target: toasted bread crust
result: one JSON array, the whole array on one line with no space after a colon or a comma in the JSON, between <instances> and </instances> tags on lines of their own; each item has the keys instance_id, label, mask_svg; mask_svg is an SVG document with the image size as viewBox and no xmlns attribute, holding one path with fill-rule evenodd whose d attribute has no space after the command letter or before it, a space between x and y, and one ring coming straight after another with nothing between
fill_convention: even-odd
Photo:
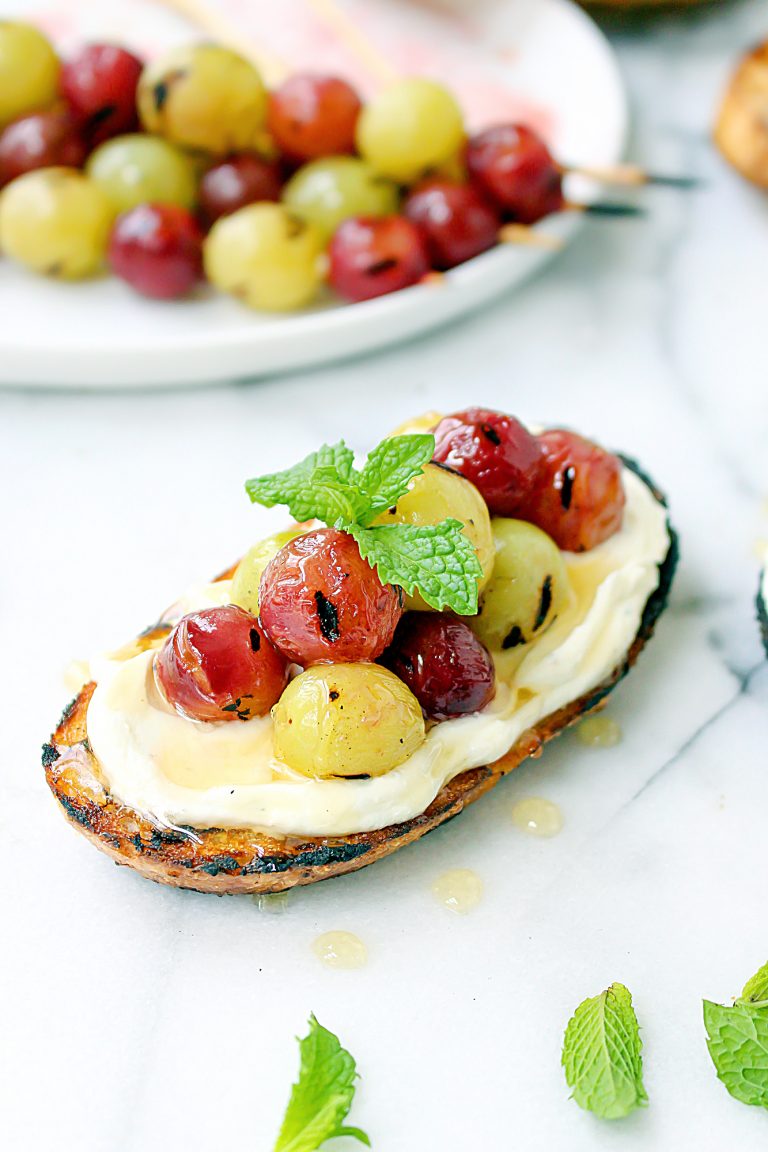
<instances>
[{"instance_id":1,"label":"toasted bread crust","mask_svg":"<svg viewBox=\"0 0 768 1152\"><path fill-rule=\"evenodd\" d=\"M521 737L505 756L491 765L468 770L447 783L424 812L413 819L375 831L315 839L294 837L276 838L249 828L164 829L112 796L87 739L87 708L96 683L87 684L67 709L42 754L48 784L72 824L118 864L126 864L148 878L172 886L219 894L274 893L359 869L415 841L473 803L526 758L539 755L544 744L591 711L599 707L636 661L666 604L678 556L677 538L670 526L670 547L660 570L659 586L648 600L636 638L624 660L601 685L547 717ZM632 461L624 460L645 481L662 504L665 498ZM142 642L151 643L164 629L145 632Z\"/></svg>"}]
</instances>

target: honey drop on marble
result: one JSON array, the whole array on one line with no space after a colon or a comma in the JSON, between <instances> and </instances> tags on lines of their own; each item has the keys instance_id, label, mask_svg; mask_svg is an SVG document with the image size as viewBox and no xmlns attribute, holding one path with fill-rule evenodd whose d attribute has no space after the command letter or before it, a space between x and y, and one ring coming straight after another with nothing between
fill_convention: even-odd
<instances>
[{"instance_id":1,"label":"honey drop on marble","mask_svg":"<svg viewBox=\"0 0 768 1152\"><path fill-rule=\"evenodd\" d=\"M525 832L536 837L547 838L557 835L563 827L563 817L560 809L553 801L540 797L527 797L518 801L512 806L511 813L512 820L516 827Z\"/></svg>"},{"instance_id":2,"label":"honey drop on marble","mask_svg":"<svg viewBox=\"0 0 768 1152\"><path fill-rule=\"evenodd\" d=\"M283 914L287 909L289 898L289 892L284 892L255 894L253 898L259 910L268 914L275 915Z\"/></svg>"},{"instance_id":3,"label":"honey drop on marble","mask_svg":"<svg viewBox=\"0 0 768 1152\"><path fill-rule=\"evenodd\" d=\"M452 911L462 915L467 913L479 904L482 898L484 885L481 877L475 872L469 869L454 869L443 873L432 883L432 891L437 900Z\"/></svg>"},{"instance_id":4,"label":"honey drop on marble","mask_svg":"<svg viewBox=\"0 0 768 1152\"><path fill-rule=\"evenodd\" d=\"M622 740L622 732L618 723L609 716L593 715L585 718L577 727L577 738L584 744L590 747L603 748L610 748L615 746Z\"/></svg>"},{"instance_id":5,"label":"honey drop on marble","mask_svg":"<svg viewBox=\"0 0 768 1152\"><path fill-rule=\"evenodd\" d=\"M367 962L367 949L363 941L353 933L338 930L328 932L319 936L313 941L312 948L315 955L326 966L338 969L355 969L363 967Z\"/></svg>"}]
</instances>

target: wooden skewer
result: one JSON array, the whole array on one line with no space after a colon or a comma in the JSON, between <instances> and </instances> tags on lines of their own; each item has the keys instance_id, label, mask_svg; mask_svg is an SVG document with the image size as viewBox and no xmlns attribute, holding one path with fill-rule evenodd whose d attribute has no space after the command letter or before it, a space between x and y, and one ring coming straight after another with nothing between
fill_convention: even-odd
<instances>
[{"instance_id":1,"label":"wooden skewer","mask_svg":"<svg viewBox=\"0 0 768 1152\"><path fill-rule=\"evenodd\" d=\"M636 205L600 201L589 203L566 202L563 206L563 210L579 212L585 215L600 217L624 218L641 217L646 215L645 209Z\"/></svg>"},{"instance_id":2,"label":"wooden skewer","mask_svg":"<svg viewBox=\"0 0 768 1152\"><path fill-rule=\"evenodd\" d=\"M566 166L561 168L562 174L572 174L587 177L601 183L627 187L637 187L653 185L682 189L690 189L700 186L701 182L698 177L655 173L651 173L635 164L621 164L608 167Z\"/></svg>"},{"instance_id":3,"label":"wooden skewer","mask_svg":"<svg viewBox=\"0 0 768 1152\"><path fill-rule=\"evenodd\" d=\"M506 223L500 228L498 234L498 242L502 244L510 244L531 247L551 251L560 251L564 246L563 240L549 233L539 231L529 226L517 223Z\"/></svg>"},{"instance_id":4,"label":"wooden skewer","mask_svg":"<svg viewBox=\"0 0 768 1152\"><path fill-rule=\"evenodd\" d=\"M223 45L237 51L257 66L267 84L271 86L280 83L290 71L284 61L269 53L265 52L263 48L246 38L237 24L204 0L154 0L154 2L174 11L191 23Z\"/></svg>"},{"instance_id":5,"label":"wooden skewer","mask_svg":"<svg viewBox=\"0 0 768 1152\"><path fill-rule=\"evenodd\" d=\"M308 0L309 6L320 19L332 29L338 38L369 72L385 85L390 85L400 78L398 73L380 51L376 49L347 14L332 0Z\"/></svg>"}]
</instances>

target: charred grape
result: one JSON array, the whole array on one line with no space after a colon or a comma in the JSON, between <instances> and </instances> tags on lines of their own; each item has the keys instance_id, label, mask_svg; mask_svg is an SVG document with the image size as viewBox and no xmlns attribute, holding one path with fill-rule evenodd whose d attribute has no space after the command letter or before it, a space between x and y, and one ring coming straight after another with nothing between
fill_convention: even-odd
<instances>
[{"instance_id":1,"label":"charred grape","mask_svg":"<svg viewBox=\"0 0 768 1152\"><path fill-rule=\"evenodd\" d=\"M46 37L37 28L25 23L0 20L0 128L21 116L48 108L55 102L58 95L60 65L57 55Z\"/></svg>"},{"instance_id":2,"label":"charred grape","mask_svg":"<svg viewBox=\"0 0 768 1152\"><path fill-rule=\"evenodd\" d=\"M88 149L77 124L68 112L60 110L50 110L24 117L9 124L0 134L0 187L28 172L47 167L62 167L79 168L85 161Z\"/></svg>"},{"instance_id":3,"label":"charred grape","mask_svg":"<svg viewBox=\"0 0 768 1152\"><path fill-rule=\"evenodd\" d=\"M253 153L244 153L231 157L209 168L202 178L199 190L200 207L204 220L209 227L220 217L229 215L247 205L265 201L276 201L280 199L282 181L278 165Z\"/></svg>"},{"instance_id":4,"label":"charred grape","mask_svg":"<svg viewBox=\"0 0 768 1152\"><path fill-rule=\"evenodd\" d=\"M136 105L137 85L144 63L135 55L123 48L110 44L91 44L84 47L62 65L60 90L90 143L96 144L116 135L133 131L139 126Z\"/></svg>"},{"instance_id":5,"label":"charred grape","mask_svg":"<svg viewBox=\"0 0 768 1152\"><path fill-rule=\"evenodd\" d=\"M590 550L611 536L621 527L625 500L620 460L592 442L572 432L564 430L549 430L537 438L543 454L536 485L520 515L535 524L551 536L561 549L576 552Z\"/></svg>"},{"instance_id":6,"label":"charred grape","mask_svg":"<svg viewBox=\"0 0 768 1152\"><path fill-rule=\"evenodd\" d=\"M425 729L421 706L404 682L386 668L369 662L312 666L293 680L273 710L275 754L289 767L309 777L373 777L382 775L407 760L425 740Z\"/></svg>"},{"instance_id":7,"label":"charred grape","mask_svg":"<svg viewBox=\"0 0 768 1152\"><path fill-rule=\"evenodd\" d=\"M259 611L259 589L261 578L266 567L283 547L305 531L303 527L297 525L296 527L277 533L258 542L246 553L238 565L233 577L231 591L232 602L257 615Z\"/></svg>"},{"instance_id":8,"label":"charred grape","mask_svg":"<svg viewBox=\"0 0 768 1152\"><path fill-rule=\"evenodd\" d=\"M479 614L471 620L472 629L488 647L495 651L515 649L541 636L569 603L570 595L568 578L562 554L552 539L532 524L523 521L498 517L492 523L496 554L493 573L481 599Z\"/></svg>"},{"instance_id":9,"label":"charred grape","mask_svg":"<svg viewBox=\"0 0 768 1152\"><path fill-rule=\"evenodd\" d=\"M352 86L340 78L309 73L297 73L287 78L269 97L267 120L269 132L280 150L289 158L300 161L354 152L355 144L355 129L362 105L358 95Z\"/></svg>"},{"instance_id":10,"label":"charred grape","mask_svg":"<svg viewBox=\"0 0 768 1152\"><path fill-rule=\"evenodd\" d=\"M472 137L467 145L467 166L473 182L511 218L529 226L551 214L561 211L564 206L561 172L543 140L531 129L521 124L505 124L492 127Z\"/></svg>"},{"instance_id":11,"label":"charred grape","mask_svg":"<svg viewBox=\"0 0 768 1152\"><path fill-rule=\"evenodd\" d=\"M270 643L256 617L238 607L230 605L201 610L182 617L155 658L155 676L162 693L177 711L193 719L204 721L248 720L252 717L265 715L281 696L288 679L288 664Z\"/></svg>"},{"instance_id":12,"label":"charred grape","mask_svg":"<svg viewBox=\"0 0 768 1152\"><path fill-rule=\"evenodd\" d=\"M325 240L329 240L341 223L348 218L357 216L374 217L388 216L397 212L399 204L399 190L393 182L377 174L365 161L349 156L332 156L307 163L293 175L283 190L283 201L293 213L318 228Z\"/></svg>"},{"instance_id":13,"label":"charred grape","mask_svg":"<svg viewBox=\"0 0 768 1152\"><path fill-rule=\"evenodd\" d=\"M479 711L493 698L495 687L494 665L489 653L467 623L448 613L407 612L399 623L392 644L381 657L381 662L399 676L414 694L429 719L444 720Z\"/></svg>"},{"instance_id":14,"label":"charred grape","mask_svg":"<svg viewBox=\"0 0 768 1152\"><path fill-rule=\"evenodd\" d=\"M114 138L100 145L91 155L87 164L88 175L101 187L113 203L117 211L123 212L144 203L173 203L188 209L194 208L197 195L195 170L191 159L178 148L164 139L143 134L130 134Z\"/></svg>"},{"instance_id":15,"label":"charred grape","mask_svg":"<svg viewBox=\"0 0 768 1152\"><path fill-rule=\"evenodd\" d=\"M187 294L202 277L202 233L194 216L183 208L170 204L142 204L120 216L116 222L111 235L108 256L113 271L141 294L156 299L173 299Z\"/></svg>"},{"instance_id":16,"label":"charred grape","mask_svg":"<svg viewBox=\"0 0 768 1152\"><path fill-rule=\"evenodd\" d=\"M348 300L356 302L371 299L418 283L429 269L429 259L424 241L417 227L410 221L400 216L388 216L383 218L355 217L344 221L336 231L330 246L330 284L339 295Z\"/></svg>"},{"instance_id":17,"label":"charred grape","mask_svg":"<svg viewBox=\"0 0 768 1152\"><path fill-rule=\"evenodd\" d=\"M418 226L425 240L432 266L440 270L448 270L486 251L496 243L500 222L498 211L471 186L459 184L444 180L429 180L417 186L406 199L403 210L406 217Z\"/></svg>"},{"instance_id":18,"label":"charred grape","mask_svg":"<svg viewBox=\"0 0 768 1152\"><path fill-rule=\"evenodd\" d=\"M537 440L513 417L487 409L473 408L444 417L434 429L436 444L434 460L458 471L477 486L493 515L512 516L527 501L536 481L542 453Z\"/></svg>"},{"instance_id":19,"label":"charred grape","mask_svg":"<svg viewBox=\"0 0 768 1152\"><path fill-rule=\"evenodd\" d=\"M402 612L401 589L382 583L374 569L363 559L353 538L341 530L321 528L298 537L284 546L266 568L261 579L259 594L261 620L272 641L289 659L304 666L321 662L355 662L375 659L389 643Z\"/></svg>"},{"instance_id":20,"label":"charred grape","mask_svg":"<svg viewBox=\"0 0 768 1152\"><path fill-rule=\"evenodd\" d=\"M444 86L424 77L407 77L393 84L374 97L362 110L357 124L356 141L359 153L381 174L403 184L411 183L428 170L438 167L457 155L464 141L464 129L461 109L453 96Z\"/></svg>"}]
</instances>

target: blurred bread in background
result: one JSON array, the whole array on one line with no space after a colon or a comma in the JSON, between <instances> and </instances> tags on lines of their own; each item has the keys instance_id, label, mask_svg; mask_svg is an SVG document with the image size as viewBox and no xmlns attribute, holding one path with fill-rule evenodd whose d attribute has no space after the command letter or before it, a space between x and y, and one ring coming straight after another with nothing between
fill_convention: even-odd
<instances>
[{"instance_id":1,"label":"blurred bread in background","mask_svg":"<svg viewBox=\"0 0 768 1152\"><path fill-rule=\"evenodd\" d=\"M715 144L728 162L747 179L764 188L768 188L768 40L756 47L741 60L732 77L722 102L714 129Z\"/></svg>"}]
</instances>

